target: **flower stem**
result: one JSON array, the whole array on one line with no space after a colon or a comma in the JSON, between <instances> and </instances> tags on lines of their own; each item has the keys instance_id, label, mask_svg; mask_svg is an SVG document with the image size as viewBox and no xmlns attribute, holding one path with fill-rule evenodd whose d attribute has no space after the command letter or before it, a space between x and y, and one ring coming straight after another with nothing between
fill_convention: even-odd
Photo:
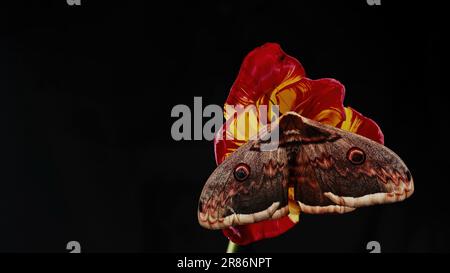
<instances>
[{"instance_id":1,"label":"flower stem","mask_svg":"<svg viewBox=\"0 0 450 273\"><path fill-rule=\"evenodd\" d=\"M227 253L237 253L238 251L238 247L239 247L238 245L234 243L230 240L228 244L228 246L226 252Z\"/></svg>"}]
</instances>

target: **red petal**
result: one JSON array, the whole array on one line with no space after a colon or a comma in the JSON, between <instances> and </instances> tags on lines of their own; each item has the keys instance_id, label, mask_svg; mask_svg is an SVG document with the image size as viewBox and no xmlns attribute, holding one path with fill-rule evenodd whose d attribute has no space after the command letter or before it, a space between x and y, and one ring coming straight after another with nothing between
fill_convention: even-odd
<instances>
[{"instance_id":1,"label":"red petal","mask_svg":"<svg viewBox=\"0 0 450 273\"><path fill-rule=\"evenodd\" d=\"M277 43L267 43L262 46L255 49L246 56L241 66L238 76L231 89L225 104L234 105L241 104L245 106L249 104L254 104L258 99L266 94L271 92L277 88L282 83L294 78L298 80L306 75L302 66L298 60L286 54Z\"/></svg>"},{"instance_id":2,"label":"red petal","mask_svg":"<svg viewBox=\"0 0 450 273\"><path fill-rule=\"evenodd\" d=\"M305 117L330 125L335 126L345 118L345 114L343 104L345 93L345 88L339 81L330 78L326 78L315 80L305 78L297 84L300 86L302 95L299 99L294 110Z\"/></svg>"},{"instance_id":3,"label":"red petal","mask_svg":"<svg viewBox=\"0 0 450 273\"><path fill-rule=\"evenodd\" d=\"M346 115L346 119L340 124L337 127L366 137L375 141L379 143L384 144L384 136L379 126L373 120L362 115L362 114L350 107L345 108Z\"/></svg>"},{"instance_id":4,"label":"red petal","mask_svg":"<svg viewBox=\"0 0 450 273\"><path fill-rule=\"evenodd\" d=\"M285 232L291 228L295 225L287 215L281 218L274 220L267 220L260 222L246 225L236 226L231 228L227 228L223 230L224 235L230 240L235 243L239 245L246 245L253 242L264 239L278 236Z\"/></svg>"}]
</instances>

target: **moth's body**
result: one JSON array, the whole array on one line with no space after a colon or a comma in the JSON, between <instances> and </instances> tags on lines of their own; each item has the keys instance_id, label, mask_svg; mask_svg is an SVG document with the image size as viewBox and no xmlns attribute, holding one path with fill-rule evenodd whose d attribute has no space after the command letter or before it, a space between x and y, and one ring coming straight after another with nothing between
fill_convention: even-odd
<instances>
[{"instance_id":1,"label":"moth's body","mask_svg":"<svg viewBox=\"0 0 450 273\"><path fill-rule=\"evenodd\" d=\"M263 141L259 140L250 141L238 149L215 170L206 183L200 198L198 216L201 226L212 229L219 229L237 225L248 224L270 219L277 219L297 209L305 213L345 213L359 207L400 201L410 196L414 189L412 177L406 166L398 156L386 147L367 138L307 119L291 111L278 120L279 140L271 151L262 150Z\"/></svg>"}]
</instances>

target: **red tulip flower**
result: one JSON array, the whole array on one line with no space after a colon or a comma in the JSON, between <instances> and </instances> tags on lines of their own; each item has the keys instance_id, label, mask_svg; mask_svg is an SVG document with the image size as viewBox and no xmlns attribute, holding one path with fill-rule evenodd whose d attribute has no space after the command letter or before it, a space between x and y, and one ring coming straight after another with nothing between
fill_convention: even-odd
<instances>
[{"instance_id":1,"label":"red tulip flower","mask_svg":"<svg viewBox=\"0 0 450 273\"><path fill-rule=\"evenodd\" d=\"M267 105L268 109L274 105L279 105L280 115L290 111L294 111L307 118L364 136L384 145L384 137L378 125L372 120L350 107L344 107L343 102L345 94L345 88L340 82L334 79L328 78L314 80L307 78L304 68L298 60L288 55L276 43L268 43L255 49L246 56L241 66L238 76L233 85L225 104L225 116L226 122L216 136L214 143L215 147L215 157L218 165L239 147L248 141L252 136L240 131L240 129L232 126L237 120L244 117L237 115L230 116L226 111L228 106L241 105L245 107L255 106L257 110L260 105ZM267 220L251 224L236 226L224 229L223 233L233 242L239 245L245 245L255 241L280 235L294 226L297 222L287 215L279 219L273 220ZM249 118L249 120L259 121L258 112L250 112L251 115L255 115L254 119ZM249 122L248 127L257 126L256 122ZM232 135L232 138L222 137L225 135Z\"/></svg>"}]
</instances>

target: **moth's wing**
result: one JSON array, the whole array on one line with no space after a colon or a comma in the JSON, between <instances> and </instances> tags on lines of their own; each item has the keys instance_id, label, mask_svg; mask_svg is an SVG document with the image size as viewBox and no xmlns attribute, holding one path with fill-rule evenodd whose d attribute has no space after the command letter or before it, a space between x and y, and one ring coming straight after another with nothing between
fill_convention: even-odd
<instances>
[{"instance_id":1,"label":"moth's wing","mask_svg":"<svg viewBox=\"0 0 450 273\"><path fill-rule=\"evenodd\" d=\"M242 157L237 154L237 160L233 163L247 163L251 168L252 172L249 179L243 183L239 184L241 193L235 197L236 204L239 212L246 213L251 213L266 208L276 202L280 202L280 208L287 205L287 184L288 180L287 163L287 157L285 149L275 149L267 151L261 151L253 149L254 144L250 143L248 149L242 150Z\"/></svg>"},{"instance_id":2,"label":"moth's wing","mask_svg":"<svg viewBox=\"0 0 450 273\"><path fill-rule=\"evenodd\" d=\"M325 213L336 212L341 213L350 211L358 207L400 201L410 196L414 189L413 181L410 172L402 160L393 152L384 146L364 137L307 119L295 113L290 113L280 118L280 145L287 150L289 165L289 175L296 183L295 197L299 202L303 211L307 213ZM364 162L355 165L349 158L349 153L354 150L361 151L365 158ZM289 156L289 150L296 150L297 152Z\"/></svg>"},{"instance_id":3,"label":"moth's wing","mask_svg":"<svg viewBox=\"0 0 450 273\"><path fill-rule=\"evenodd\" d=\"M288 175L286 167L287 163L286 151L282 149L274 149L267 151L263 151L253 148L259 144L259 140L253 140L245 144L238 149L231 155L220 165L216 169L209 178L204 187L200 198L198 215L200 224L205 227L215 229L224 228L229 226L238 225L249 224L271 219L277 219L287 214L287 183ZM250 169L250 176L244 181L239 181L234 177L233 172L238 165L245 164Z\"/></svg>"}]
</instances>

